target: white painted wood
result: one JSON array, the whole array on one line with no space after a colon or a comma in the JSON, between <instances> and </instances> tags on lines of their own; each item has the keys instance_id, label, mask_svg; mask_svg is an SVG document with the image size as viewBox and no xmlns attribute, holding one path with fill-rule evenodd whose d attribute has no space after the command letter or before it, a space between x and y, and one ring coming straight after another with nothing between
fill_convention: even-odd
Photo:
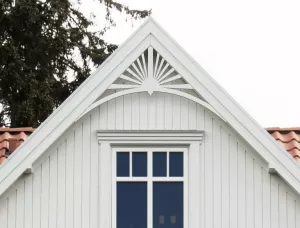
<instances>
[{"instance_id":1,"label":"white painted wood","mask_svg":"<svg viewBox=\"0 0 300 228\"><path fill-rule=\"evenodd\" d=\"M228 184L230 179L230 162L229 158L230 152L230 137L227 131L222 127L221 128L221 143L222 147L221 158L222 163L221 164L222 173L221 176L221 181L222 187L221 185L222 193L222 220L221 218L222 223L222 227L226 228L230 228L230 185Z\"/></svg>"},{"instance_id":2,"label":"white painted wood","mask_svg":"<svg viewBox=\"0 0 300 228\"><path fill-rule=\"evenodd\" d=\"M33 184L32 179L33 181L33 175L28 175L25 179L24 196L25 194L24 211L24 228L32 228L33 226L33 218L32 214L33 210ZM0 212L0 217L2 213L3 212ZM4 221L2 220L0 220L0 221ZM3 226L5 227L4 224Z\"/></svg>"},{"instance_id":3,"label":"white painted wood","mask_svg":"<svg viewBox=\"0 0 300 228\"><path fill-rule=\"evenodd\" d=\"M65 194L66 200L66 206L65 210L66 210L65 226L68 227L73 227L74 225L74 217L73 219L74 211L74 172L76 168L74 165L75 144L75 132L74 130L70 130L67 138L66 145L67 143L66 150L66 196Z\"/></svg>"},{"instance_id":4,"label":"white painted wood","mask_svg":"<svg viewBox=\"0 0 300 228\"><path fill-rule=\"evenodd\" d=\"M262 171L262 167L258 164L256 163L254 166L254 196L255 212L254 214L255 218L255 222L254 223L256 228L262 228L263 217L263 186Z\"/></svg>"},{"instance_id":5,"label":"white painted wood","mask_svg":"<svg viewBox=\"0 0 300 228\"><path fill-rule=\"evenodd\" d=\"M17 184L16 201L16 222L15 227L23 227L24 225L24 220L25 200L25 190L24 192L25 184L23 177L21 181Z\"/></svg>"},{"instance_id":6,"label":"white painted wood","mask_svg":"<svg viewBox=\"0 0 300 228\"><path fill-rule=\"evenodd\" d=\"M189 199L194 199L189 202L189 217L188 215L189 223L190 227L198 227L201 222L200 218L201 210L200 211L201 205L201 198L199 193L201 192L201 185L199 175L201 171L201 159L200 144L195 142L191 144L189 151L188 157L189 161L189 168L191 171L188 176L190 185L189 186Z\"/></svg>"},{"instance_id":7,"label":"white painted wood","mask_svg":"<svg viewBox=\"0 0 300 228\"><path fill-rule=\"evenodd\" d=\"M140 101L139 104L139 115L140 121L139 128L142 130L146 130L148 127L148 98L149 94L145 93L140 93L139 96Z\"/></svg>"},{"instance_id":8,"label":"white painted wood","mask_svg":"<svg viewBox=\"0 0 300 228\"><path fill-rule=\"evenodd\" d=\"M254 223L255 219L254 214L255 210L254 199L254 164L255 166L254 160L250 153L247 150L246 155L246 201L246 206L245 204L246 210L246 226L247 228L251 228L254 227Z\"/></svg>"},{"instance_id":9,"label":"white painted wood","mask_svg":"<svg viewBox=\"0 0 300 228\"><path fill-rule=\"evenodd\" d=\"M140 128L140 109L139 111L140 103L140 98L138 93L134 93L136 94L132 94L131 98L132 98L132 128L130 129L135 130L141 129Z\"/></svg>"},{"instance_id":10,"label":"white painted wood","mask_svg":"<svg viewBox=\"0 0 300 228\"><path fill-rule=\"evenodd\" d=\"M246 227L246 212L245 208L246 200L246 171L245 167L246 163L246 153L245 148L241 145L239 143L238 148L238 152L237 157L238 155L237 164L237 179L238 187L237 191L238 195L238 206L237 204L238 210L238 217L237 215L238 221L238 227Z\"/></svg>"},{"instance_id":11,"label":"white painted wood","mask_svg":"<svg viewBox=\"0 0 300 228\"><path fill-rule=\"evenodd\" d=\"M238 222L238 217L236 216L238 213L238 173L237 175L238 169L238 147L239 145L234 138L233 135L230 135L230 156L229 154L230 160L230 168L229 172L230 176L229 180L230 184L230 227L232 228L236 228L238 227L237 220Z\"/></svg>"},{"instance_id":12,"label":"white painted wood","mask_svg":"<svg viewBox=\"0 0 300 228\"><path fill-rule=\"evenodd\" d=\"M41 227L48 227L49 223L49 208L50 196L49 192L50 186L50 157L48 157L48 158L41 166L41 210Z\"/></svg>"},{"instance_id":13,"label":"white painted wood","mask_svg":"<svg viewBox=\"0 0 300 228\"><path fill-rule=\"evenodd\" d=\"M170 94L155 94L140 93L136 95L125 95L109 101L86 115L75 124L47 151L46 155L35 163L33 169L34 173L19 179L0 199L0 218L6 218L1 224L17 227L36 228L51 227L112 227L111 210L113 190L111 173L111 146L135 144L142 146L151 144L162 147L168 145L185 146L190 145L189 150L189 203L188 214L189 228L196 226L201 228L212 227L244 227L248 228L259 227L267 228L292 227L298 225L300 212L299 207L299 194L293 191L279 176L268 173L268 166L236 132L210 111L192 101ZM202 145L200 138L186 135L195 132L203 132ZM133 109L139 110L139 124L133 123L136 119L133 115ZM100 137L107 142L99 144L97 132L106 133ZM129 120L130 124L126 128L131 132L124 132L124 123ZM143 110L147 110L147 117L142 117ZM14 209L9 203L16 200ZM131 140L133 135L143 138ZM125 114L126 110L131 110L131 114ZM279 206L282 202L286 202L284 207ZM23 181L24 192L20 189ZM118 119L118 113L122 113L122 117ZM184 109L182 101L187 103ZM139 129L133 130L135 124ZM162 106L163 110L157 110ZM159 177L156 181L162 181ZM140 181L139 177L134 180ZM187 114L186 119L182 117ZM174 180L183 180L179 178Z\"/></svg>"},{"instance_id":14,"label":"white painted wood","mask_svg":"<svg viewBox=\"0 0 300 228\"><path fill-rule=\"evenodd\" d=\"M263 220L263 228L271 228L271 191L270 193L271 187L271 182L270 184L271 179L270 175L264 170L263 171L263 203L263 216L262 214Z\"/></svg>"},{"instance_id":15,"label":"white painted wood","mask_svg":"<svg viewBox=\"0 0 300 228\"><path fill-rule=\"evenodd\" d=\"M73 189L74 191L73 218L74 223L73 224L74 228L78 228L81 227L82 219L82 188L83 166L82 168L83 148L82 140L83 136L83 128L82 123L78 123L76 127L75 136L74 158L74 168L73 166L74 172L74 184Z\"/></svg>"},{"instance_id":16,"label":"white painted wood","mask_svg":"<svg viewBox=\"0 0 300 228\"><path fill-rule=\"evenodd\" d=\"M58 179L58 148L54 149L52 155L50 158L49 167L50 165L49 172L49 180L50 178L49 187L49 227L54 228L58 227L57 226L57 217L58 197L58 191L57 187ZM40 199L43 201L43 198Z\"/></svg>"},{"instance_id":17,"label":"white painted wood","mask_svg":"<svg viewBox=\"0 0 300 228\"><path fill-rule=\"evenodd\" d=\"M91 228L96 227L98 227L99 202L99 155L98 144L96 144L97 138L95 133L98 129L98 117L99 113L97 109L95 113L94 111L91 116L91 122L90 137L89 141L90 145L90 162L91 160L90 167L90 186L89 191L90 211L88 217L89 215L90 221L90 226Z\"/></svg>"},{"instance_id":18,"label":"white painted wood","mask_svg":"<svg viewBox=\"0 0 300 228\"><path fill-rule=\"evenodd\" d=\"M111 182L112 178L111 173L111 151L110 144L106 142L102 142L100 145L100 157L101 165L99 171L101 185L100 183L99 188L100 194L99 203L99 227L111 227L111 193Z\"/></svg>"},{"instance_id":19,"label":"white painted wood","mask_svg":"<svg viewBox=\"0 0 300 228\"><path fill-rule=\"evenodd\" d=\"M42 176L41 164L40 166L35 172L33 175L33 211L32 215L33 221L33 228L41 228L41 174Z\"/></svg>"},{"instance_id":20,"label":"white painted wood","mask_svg":"<svg viewBox=\"0 0 300 228\"><path fill-rule=\"evenodd\" d=\"M17 189L12 189L10 196L8 199L8 216L7 220L8 220L7 228L15 228L16 226L16 222L17 218L16 215L17 197L17 193L18 195Z\"/></svg>"},{"instance_id":21,"label":"white painted wood","mask_svg":"<svg viewBox=\"0 0 300 228\"><path fill-rule=\"evenodd\" d=\"M57 170L58 173L57 188L58 193L57 198L57 228L64 228L66 223L65 219L66 217L66 166L66 157L67 145L65 140L64 143L61 144L58 149L58 156L57 161L58 159Z\"/></svg>"}]
</instances>

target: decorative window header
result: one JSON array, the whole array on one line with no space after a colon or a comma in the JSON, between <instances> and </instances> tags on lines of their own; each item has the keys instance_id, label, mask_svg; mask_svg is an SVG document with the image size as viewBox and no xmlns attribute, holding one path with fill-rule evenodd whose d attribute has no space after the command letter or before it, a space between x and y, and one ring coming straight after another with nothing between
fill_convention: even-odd
<instances>
[{"instance_id":1,"label":"decorative window header","mask_svg":"<svg viewBox=\"0 0 300 228\"><path fill-rule=\"evenodd\" d=\"M99 143L102 141L111 141L111 143L123 142L132 143L141 143L145 142L150 143L157 143L161 144L165 143L172 142L172 144L189 144L189 142L193 142L197 141L200 145L202 143L203 135L203 131L185 131L187 130L179 131L174 131L156 130L144 131L97 131L97 135Z\"/></svg>"}]
</instances>

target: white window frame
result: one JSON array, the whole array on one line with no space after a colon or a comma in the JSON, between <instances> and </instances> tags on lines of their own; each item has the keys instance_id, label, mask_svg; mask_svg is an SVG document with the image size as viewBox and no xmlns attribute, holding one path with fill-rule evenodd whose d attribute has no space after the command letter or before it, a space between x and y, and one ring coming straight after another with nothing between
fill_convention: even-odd
<instances>
[{"instance_id":1,"label":"white window frame","mask_svg":"<svg viewBox=\"0 0 300 228\"><path fill-rule=\"evenodd\" d=\"M199 176L201 169L200 163L204 155L203 141L204 131L190 130L113 130L104 130L100 131L97 131L97 135L99 144L99 163L99 188L99 227L105 227L112 228L113 221L112 216L113 195L112 194L112 154L113 156L112 149L116 147L125 147L129 146L134 147L164 147L168 146L173 147L183 147L188 148L188 160L189 180L188 185L189 190L188 195L188 217L183 219L188 222L188 227L183 227L186 228L200 227L203 220L200 215L204 213L203 200L203 191Z\"/></svg>"},{"instance_id":2,"label":"white window frame","mask_svg":"<svg viewBox=\"0 0 300 228\"><path fill-rule=\"evenodd\" d=\"M184 204L183 213L184 228L188 228L188 192L189 192L188 185L189 187L188 178L188 147L143 147L145 146L137 147L113 147L112 150L112 188L112 228L117 228L117 205L116 198L117 194L116 189L117 182L147 182L147 228L153 228L153 182L183 182L183 198ZM147 152L147 177L132 177L132 152ZM153 169L152 171L153 164L152 160L154 152L167 152L167 177L153 177ZM169 156L170 152L182 152L184 164L183 165L183 177L169 177ZM130 167L129 177L117 177L116 168L116 162L117 164L116 156L117 152L129 152L130 159L129 160L129 169Z\"/></svg>"}]
</instances>

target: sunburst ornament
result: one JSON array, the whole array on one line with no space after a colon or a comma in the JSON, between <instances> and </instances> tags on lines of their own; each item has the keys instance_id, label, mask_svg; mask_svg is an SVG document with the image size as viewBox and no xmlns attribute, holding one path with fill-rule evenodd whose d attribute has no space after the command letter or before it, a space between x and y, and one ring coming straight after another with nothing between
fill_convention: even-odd
<instances>
[{"instance_id":1,"label":"sunburst ornament","mask_svg":"<svg viewBox=\"0 0 300 228\"><path fill-rule=\"evenodd\" d=\"M81 116L103 103L115 98L129 94L143 92L147 92L150 96L155 92L167 93L177 95L188 99L200 104L213 112L219 116L221 116L197 93L196 93L192 86L186 82L184 78L165 60L166 59L150 46L117 78L114 82Z\"/></svg>"},{"instance_id":2,"label":"sunburst ornament","mask_svg":"<svg viewBox=\"0 0 300 228\"><path fill-rule=\"evenodd\" d=\"M134 89L139 88L139 91L145 91L152 95L155 91L159 91L163 92L164 89L189 90L193 90L193 88L183 80L181 76L176 71L162 56L151 47L149 47L138 59L131 64L128 68L108 89L115 90L119 90Z\"/></svg>"}]
</instances>

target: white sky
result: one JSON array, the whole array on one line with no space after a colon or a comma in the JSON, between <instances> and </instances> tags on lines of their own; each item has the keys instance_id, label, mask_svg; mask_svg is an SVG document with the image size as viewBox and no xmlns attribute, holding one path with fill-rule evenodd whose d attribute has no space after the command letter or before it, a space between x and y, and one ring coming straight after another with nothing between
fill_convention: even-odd
<instances>
[{"instance_id":1,"label":"white sky","mask_svg":"<svg viewBox=\"0 0 300 228\"><path fill-rule=\"evenodd\" d=\"M264 127L271 127L278 126L283 127L300 126L300 104L298 103L300 74L300 0L186 0L182 1L176 0L118 0L133 8L152 9L152 16L223 88L251 115ZM115 14L117 27L109 31L106 35L107 40L121 45L142 22L125 22L123 15ZM82 0L82 7L85 12L92 11L99 17L99 25L104 11L96 5L96 0Z\"/></svg>"}]
</instances>

